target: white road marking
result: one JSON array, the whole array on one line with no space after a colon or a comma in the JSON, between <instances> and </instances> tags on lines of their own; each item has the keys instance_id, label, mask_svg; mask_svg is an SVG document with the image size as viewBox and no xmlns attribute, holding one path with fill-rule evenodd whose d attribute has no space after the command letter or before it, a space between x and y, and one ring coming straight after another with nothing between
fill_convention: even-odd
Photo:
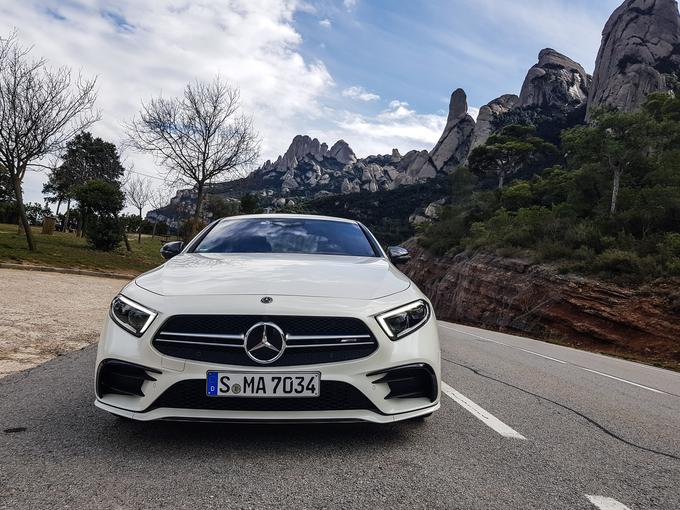
<instances>
[{"instance_id":1,"label":"white road marking","mask_svg":"<svg viewBox=\"0 0 680 510\"><path fill-rule=\"evenodd\" d=\"M520 350L527 353L547 359L561 364L567 364L567 362L548 356L528 350L521 348L517 348Z\"/></svg>"},{"instance_id":2,"label":"white road marking","mask_svg":"<svg viewBox=\"0 0 680 510\"><path fill-rule=\"evenodd\" d=\"M590 369L541 354L522 348L468 332L439 323L439 326L459 333L485 341L501 345L550 360L562 364L568 365L573 367L579 369L612 379L650 391L660 394L666 395L669 393L624 379L591 369Z\"/></svg>"},{"instance_id":3,"label":"white road marking","mask_svg":"<svg viewBox=\"0 0 680 510\"><path fill-rule=\"evenodd\" d=\"M629 508L615 499L602 496L586 495L586 498L595 506L601 510L630 510Z\"/></svg>"},{"instance_id":4,"label":"white road marking","mask_svg":"<svg viewBox=\"0 0 680 510\"><path fill-rule=\"evenodd\" d=\"M577 367L585 371L593 373L609 378L628 384L648 390L656 393L663 394L668 394L664 392L644 385L643 385L601 372L594 370L582 367Z\"/></svg>"},{"instance_id":5,"label":"white road marking","mask_svg":"<svg viewBox=\"0 0 680 510\"><path fill-rule=\"evenodd\" d=\"M526 438L513 429L460 393L446 383L442 381L441 386L442 391L462 407L495 431L505 437L526 440Z\"/></svg>"}]
</instances>

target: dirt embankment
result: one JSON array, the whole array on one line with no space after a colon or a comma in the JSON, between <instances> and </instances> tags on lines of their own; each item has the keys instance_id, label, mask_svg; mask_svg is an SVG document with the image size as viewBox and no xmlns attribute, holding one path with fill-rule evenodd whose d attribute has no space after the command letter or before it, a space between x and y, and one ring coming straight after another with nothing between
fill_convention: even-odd
<instances>
[{"instance_id":1,"label":"dirt embankment","mask_svg":"<svg viewBox=\"0 0 680 510\"><path fill-rule=\"evenodd\" d=\"M637 288L629 288L575 276L558 274L550 267L531 264L523 260L503 258L484 254L435 257L411 240L406 244L413 258L402 270L427 294L434 304L438 318L555 341L576 347L659 364L680 371L680 284L677 280L648 285Z\"/></svg>"}]
</instances>

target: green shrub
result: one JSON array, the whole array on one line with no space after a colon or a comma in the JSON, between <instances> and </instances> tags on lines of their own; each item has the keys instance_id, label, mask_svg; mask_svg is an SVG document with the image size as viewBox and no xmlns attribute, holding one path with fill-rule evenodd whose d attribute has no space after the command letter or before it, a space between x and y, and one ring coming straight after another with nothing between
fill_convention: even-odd
<instances>
[{"instance_id":1,"label":"green shrub","mask_svg":"<svg viewBox=\"0 0 680 510\"><path fill-rule=\"evenodd\" d=\"M563 243L555 241L541 241L535 245L534 249L536 253L538 261L552 261L571 258L574 253L573 249Z\"/></svg>"},{"instance_id":2,"label":"green shrub","mask_svg":"<svg viewBox=\"0 0 680 510\"><path fill-rule=\"evenodd\" d=\"M123 239L123 228L122 224L118 218L109 215L95 216L88 218L85 232L88 242L93 248L103 251L113 251L119 246Z\"/></svg>"},{"instance_id":3,"label":"green shrub","mask_svg":"<svg viewBox=\"0 0 680 510\"><path fill-rule=\"evenodd\" d=\"M609 249L595 257L591 266L593 271L599 273L604 273L605 275L631 277L640 277L644 272L644 264L642 259L635 253L618 249Z\"/></svg>"},{"instance_id":4,"label":"green shrub","mask_svg":"<svg viewBox=\"0 0 680 510\"><path fill-rule=\"evenodd\" d=\"M515 211L521 208L525 208L532 205L532 193L530 184L526 181L518 181L513 182L511 185L502 190L501 195L501 202L502 206L511 211Z\"/></svg>"}]
</instances>

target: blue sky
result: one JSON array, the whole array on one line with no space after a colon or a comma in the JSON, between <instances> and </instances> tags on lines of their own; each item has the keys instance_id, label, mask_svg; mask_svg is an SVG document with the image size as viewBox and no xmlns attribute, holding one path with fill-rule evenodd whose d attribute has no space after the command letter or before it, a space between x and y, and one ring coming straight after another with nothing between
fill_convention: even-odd
<instances>
[{"instance_id":1,"label":"blue sky","mask_svg":"<svg viewBox=\"0 0 680 510\"><path fill-rule=\"evenodd\" d=\"M358 84L386 99L398 99L407 102L419 112L434 112L445 108L452 90L459 86L467 90L470 106L480 106L504 93L518 92L529 67L534 64L541 48L551 47L568 55L583 64L587 71L592 72L603 26L612 11L620 4L620 0L431 0L422 2L402 0L358 0L349 10L340 2L316 2L314 11L297 13L294 24L304 36L301 52L308 58L320 58L341 87ZM326 18L331 24L318 24Z\"/></svg>"},{"instance_id":2,"label":"blue sky","mask_svg":"<svg viewBox=\"0 0 680 510\"><path fill-rule=\"evenodd\" d=\"M604 23L621 0L238 0L116 0L25 0L0 2L0 33L8 34L15 26L23 43L33 45L35 56L45 56L51 65L67 65L89 76L98 76L101 120L93 129L94 133L118 144L124 139L123 124L137 113L141 101L157 95L177 95L191 79L210 79L218 73L241 89L243 111L252 116L262 137L262 160L273 159L285 151L295 133L310 134L330 144L343 137L360 156L389 152L394 146L404 153L412 149L431 149L442 131L451 91L460 86L466 90L471 112L503 93L518 93L527 70L536 62L539 50L550 46L582 63L592 73ZM164 170L147 156L124 151L125 164L154 178L154 184L162 185ZM27 200L39 201L44 173L29 174L25 187Z\"/></svg>"}]
</instances>

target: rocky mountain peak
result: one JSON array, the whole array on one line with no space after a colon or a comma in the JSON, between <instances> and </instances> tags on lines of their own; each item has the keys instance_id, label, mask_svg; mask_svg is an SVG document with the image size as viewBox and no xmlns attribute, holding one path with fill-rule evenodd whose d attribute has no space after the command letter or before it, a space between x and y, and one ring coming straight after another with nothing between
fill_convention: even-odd
<instances>
[{"instance_id":1,"label":"rocky mountain peak","mask_svg":"<svg viewBox=\"0 0 680 510\"><path fill-rule=\"evenodd\" d=\"M452 93L449 106L449 112L447 122L449 123L455 120L463 118L467 114L468 110L467 97L465 92L462 88L458 88Z\"/></svg>"},{"instance_id":2,"label":"rocky mountain peak","mask_svg":"<svg viewBox=\"0 0 680 510\"><path fill-rule=\"evenodd\" d=\"M516 107L519 101L519 96L512 94L505 94L493 100L486 105L481 107L477 119L470 150L485 143L495 130L494 121L497 116L507 112Z\"/></svg>"},{"instance_id":3,"label":"rocky mountain peak","mask_svg":"<svg viewBox=\"0 0 680 510\"><path fill-rule=\"evenodd\" d=\"M625 111L635 110L643 103L647 94L658 91L669 90L672 82L680 76L680 15L676 0L626 0L613 13L605 26L602 37L602 42L598 55L589 98L589 118L595 108L609 106Z\"/></svg>"},{"instance_id":4,"label":"rocky mountain peak","mask_svg":"<svg viewBox=\"0 0 680 510\"><path fill-rule=\"evenodd\" d=\"M451 97L447 122L443 133L439 141L430 153L427 164L433 166L435 171L451 172L466 159L471 145L472 137L475 126L475 121L468 113L467 97L465 91L459 88L454 91ZM423 175L433 176L429 167Z\"/></svg>"},{"instance_id":5,"label":"rocky mountain peak","mask_svg":"<svg viewBox=\"0 0 680 510\"><path fill-rule=\"evenodd\" d=\"M328 146L324 143L320 143L318 139L309 137L308 135L296 135L293 139L289 147L282 157L277 160L276 166L278 171L284 171L296 167L299 161L309 155L320 161L325 156L328 154Z\"/></svg>"},{"instance_id":6,"label":"rocky mountain peak","mask_svg":"<svg viewBox=\"0 0 680 510\"><path fill-rule=\"evenodd\" d=\"M536 106L546 108L556 107L561 108L565 106L576 107L580 106L587 101L591 79L582 66L568 57L550 48L540 50L537 63L529 71L523 84L519 98L518 107Z\"/></svg>"},{"instance_id":7,"label":"rocky mountain peak","mask_svg":"<svg viewBox=\"0 0 680 510\"><path fill-rule=\"evenodd\" d=\"M349 164L355 162L357 159L355 154L348 144L348 143L341 139L336 142L331 148L328 152L328 155L343 164Z\"/></svg>"}]
</instances>

